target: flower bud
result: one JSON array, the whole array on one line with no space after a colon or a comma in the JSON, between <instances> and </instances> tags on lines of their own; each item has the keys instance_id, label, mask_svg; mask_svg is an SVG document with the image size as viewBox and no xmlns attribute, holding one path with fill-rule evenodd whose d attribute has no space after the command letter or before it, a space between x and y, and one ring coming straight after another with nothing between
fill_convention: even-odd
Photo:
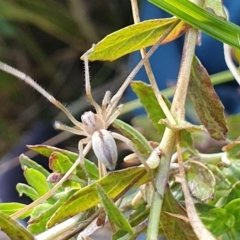
<instances>
[{"instance_id":1,"label":"flower bud","mask_svg":"<svg viewBox=\"0 0 240 240\"><path fill-rule=\"evenodd\" d=\"M64 173L58 173L54 172L50 174L47 178L47 182L51 183L55 183L60 181L64 175Z\"/></svg>"},{"instance_id":2,"label":"flower bud","mask_svg":"<svg viewBox=\"0 0 240 240\"><path fill-rule=\"evenodd\" d=\"M102 129L98 131L95 131L93 135L92 136L92 147L95 154L99 161L100 161L110 170L114 170L117 160L117 148L116 143L109 131L105 130L106 129Z\"/></svg>"},{"instance_id":3,"label":"flower bud","mask_svg":"<svg viewBox=\"0 0 240 240\"><path fill-rule=\"evenodd\" d=\"M155 148L150 155L146 161L148 166L149 166L150 169L154 169L157 168L160 162L160 158L161 152L158 148Z\"/></svg>"}]
</instances>

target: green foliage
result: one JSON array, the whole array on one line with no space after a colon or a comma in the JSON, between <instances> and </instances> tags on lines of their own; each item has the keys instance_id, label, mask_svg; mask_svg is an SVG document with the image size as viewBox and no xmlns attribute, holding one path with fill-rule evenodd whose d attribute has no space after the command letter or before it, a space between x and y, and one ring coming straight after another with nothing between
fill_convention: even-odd
<instances>
[{"instance_id":1,"label":"green foliage","mask_svg":"<svg viewBox=\"0 0 240 240\"><path fill-rule=\"evenodd\" d=\"M201 30L211 36L222 42L224 42L235 48L240 48L238 37L240 33L240 27L232 23L226 21L222 18L209 11L206 10L194 4L190 1L184 0L180 1L176 0L148 0L152 3L156 5L160 8L163 9L171 14L180 18L196 28ZM216 4L214 10L218 11L218 6L217 8Z\"/></svg>"},{"instance_id":2,"label":"green foliage","mask_svg":"<svg viewBox=\"0 0 240 240\"><path fill-rule=\"evenodd\" d=\"M178 111L165 97L163 101L170 112L166 115L160 106L152 86L139 81L132 82L131 86L148 114L148 118L138 122L138 126L153 133L146 136L125 122L117 119L111 124L119 133L130 141L145 160L149 160L159 143L153 142L152 134L159 142L167 135L172 136L170 153L175 151L175 134L179 134L182 152L179 156L165 154L167 149L160 149L156 154L160 165L153 171L148 171L142 166L136 166L103 174L101 161L98 168L91 160L84 158L84 168L79 165L72 171L64 183L58 189L54 189L79 159L79 155L70 151L46 145L28 145L30 149L48 158L50 172L24 155L20 155L20 161L27 184L19 183L16 188L20 195L26 195L34 201L33 205L26 206L19 203L0 203L0 228L12 239L34 239L34 235L39 239L49 239L40 234L49 234L55 238L51 231L71 237L82 231L85 238L98 227L97 223L101 216L106 214L110 221L113 232L112 239L134 239L143 232L151 231L152 226L148 227L148 223L154 215L153 208L156 197L162 201L161 215L156 221L158 233L170 240L198 239L198 235L189 215L188 208L189 199L184 199L181 185L184 181L179 173L177 159L181 156L186 174L186 181L198 213L206 228L216 237L221 237L227 240L240 238L240 196L239 192L240 184L239 180L240 170L240 143L236 129L239 129L239 116L231 116L225 119L223 106L215 92L207 72L197 58L192 56L190 79L188 93L195 109L203 126L191 124L184 120L179 118ZM224 15L220 1L206 1L206 7L208 11L195 5L189 1L165 0L150 0L155 4L179 18L174 18L150 20L126 27L108 35L94 47L89 56L90 61L101 60L107 60L112 61L132 52L155 44L158 40L171 26L175 26L161 44L173 41L190 28L188 24L205 32L223 42L239 48L238 35L240 28L222 19ZM53 14L48 14L52 10L40 1L1 2L0 16L8 20L27 22L32 24L73 46L77 49L79 45L78 41L81 37L76 22L67 16L59 3L53 3L58 10ZM212 138L223 140L228 136L232 141L221 149L217 149L218 153L200 154L194 145L196 131L200 134L201 138L208 141L204 134L208 131ZM156 182L158 171L166 164L168 160L165 176L161 181L157 182L164 190L164 196L160 196ZM16 223L15 219L30 217L27 230ZM45 200L40 201L47 193L51 193ZM77 230L72 236L68 230ZM71 220L73 225L65 227ZM57 227L65 229L63 233ZM105 219L99 224L104 225ZM12 32L5 31L5 35ZM145 128L151 125L151 129ZM81 127L76 126L75 130ZM230 130L227 134L228 126Z\"/></svg>"}]
</instances>

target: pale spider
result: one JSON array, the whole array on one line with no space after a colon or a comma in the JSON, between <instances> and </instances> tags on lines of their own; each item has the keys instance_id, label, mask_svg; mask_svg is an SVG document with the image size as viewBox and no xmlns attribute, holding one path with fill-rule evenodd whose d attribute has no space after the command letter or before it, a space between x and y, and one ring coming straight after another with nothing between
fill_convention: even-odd
<instances>
[{"instance_id":1,"label":"pale spider","mask_svg":"<svg viewBox=\"0 0 240 240\"><path fill-rule=\"evenodd\" d=\"M115 138L125 142L132 147L132 149L138 156L141 162L144 162L146 168L145 160L133 145L129 139L117 133L106 131L112 122L117 118L121 111L123 105L117 106L120 99L124 91L136 73L143 64L143 60L140 62L128 77L115 95L110 99L111 94L108 90L103 98L101 107L93 98L91 92L91 88L89 75L88 56L93 50L93 47L83 55L85 70L85 84L86 96L95 109L96 113L89 111L84 113L81 117L82 122L78 121L65 106L46 91L31 78L24 73L4 63L0 62L0 69L19 78L31 86L58 108L62 110L74 125L74 127L66 126L59 122L55 122L55 127L58 129L67 131L77 135L81 135L86 137L79 141L78 147L79 151L79 158L76 162L81 164L84 169L84 157L90 149L91 147L99 161L105 165L110 170L115 169L117 158L117 149L116 144L113 138ZM103 166L99 166L103 171L101 175L105 175L106 173ZM87 144L85 148L83 148L84 144Z\"/></svg>"},{"instance_id":2,"label":"pale spider","mask_svg":"<svg viewBox=\"0 0 240 240\"><path fill-rule=\"evenodd\" d=\"M31 209L41 203L54 194L54 193L69 177L75 168L80 164L87 175L84 165L84 157L92 147L95 154L98 159L100 177L106 175L106 170L105 165L109 170L114 170L117 159L117 147L114 138L124 142L131 147L147 170L149 170L149 166L147 165L146 160L138 151L129 139L117 133L111 132L107 130L113 121L117 118L121 111L122 105L117 106L125 90L135 75L146 61L156 49L155 44L145 57L143 58L133 70L114 96L110 99L111 91L107 91L103 99L101 107L93 98L91 92L91 88L89 75L88 58L89 53L93 51L94 47L87 51L83 56L85 67L85 85L87 98L96 110L96 114L90 111L84 113L81 118L82 122L79 122L63 104L57 100L39 85L30 77L24 73L4 63L0 62L0 69L22 80L31 86L58 108L62 110L74 125L74 127L70 127L57 122L54 124L57 129L63 130L86 137L79 141L78 147L79 151L79 157L68 171L58 183L47 193L43 196L11 216L14 220L20 216L25 212ZM157 155L154 150L151 155ZM86 145L83 149L84 143Z\"/></svg>"}]
</instances>

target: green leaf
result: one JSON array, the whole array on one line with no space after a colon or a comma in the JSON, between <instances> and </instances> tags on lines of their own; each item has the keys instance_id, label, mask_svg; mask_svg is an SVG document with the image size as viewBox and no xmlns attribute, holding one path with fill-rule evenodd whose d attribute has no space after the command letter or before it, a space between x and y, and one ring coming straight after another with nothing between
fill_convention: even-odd
<instances>
[{"instance_id":1,"label":"green leaf","mask_svg":"<svg viewBox=\"0 0 240 240\"><path fill-rule=\"evenodd\" d=\"M2 212L0 212L0 222L1 230L7 234L10 239L14 239L29 240L34 240L34 236L30 233L23 227L13 220L8 216Z\"/></svg>"},{"instance_id":2,"label":"green leaf","mask_svg":"<svg viewBox=\"0 0 240 240\"><path fill-rule=\"evenodd\" d=\"M240 181L239 181L235 183L232 187L230 192L227 197L227 201L228 203L233 200L236 199L240 199Z\"/></svg>"},{"instance_id":3,"label":"green leaf","mask_svg":"<svg viewBox=\"0 0 240 240\"><path fill-rule=\"evenodd\" d=\"M145 156L149 156L152 151L152 148L146 138L138 131L128 124L118 119L116 119L113 123L112 125L123 135L132 141L135 146L138 150L139 152Z\"/></svg>"},{"instance_id":4,"label":"green leaf","mask_svg":"<svg viewBox=\"0 0 240 240\"><path fill-rule=\"evenodd\" d=\"M233 161L238 160L240 159L240 139L237 139L237 140L230 143L222 148L222 150L226 152L227 154L227 156L228 160L235 162Z\"/></svg>"},{"instance_id":5,"label":"green leaf","mask_svg":"<svg viewBox=\"0 0 240 240\"><path fill-rule=\"evenodd\" d=\"M215 178L213 174L206 166L199 162L195 161L189 161L188 166L186 170L186 174L188 185L192 195L196 198L204 202L208 200L209 199L213 199L214 195L214 188L216 183Z\"/></svg>"},{"instance_id":6,"label":"green leaf","mask_svg":"<svg viewBox=\"0 0 240 240\"><path fill-rule=\"evenodd\" d=\"M220 168L216 166L211 164L207 164L207 166L211 171L214 175L216 182L216 188L217 190L230 189L231 186L231 182L229 182L225 175L223 173L220 169Z\"/></svg>"},{"instance_id":7,"label":"green leaf","mask_svg":"<svg viewBox=\"0 0 240 240\"><path fill-rule=\"evenodd\" d=\"M236 114L238 115L232 115L228 116L226 120L227 120L227 125L229 129L228 134L228 139L229 137L232 141L233 140L237 139L240 135L240 114Z\"/></svg>"},{"instance_id":8,"label":"green leaf","mask_svg":"<svg viewBox=\"0 0 240 240\"><path fill-rule=\"evenodd\" d=\"M45 219L41 218L42 215L48 213L49 213L49 211L52 207L52 205L50 204L44 203L35 207L31 215L31 217L29 221L28 222L28 230L33 234L38 234L46 230L46 223L48 219ZM36 219L42 219L36 223Z\"/></svg>"},{"instance_id":9,"label":"green leaf","mask_svg":"<svg viewBox=\"0 0 240 240\"><path fill-rule=\"evenodd\" d=\"M163 43L169 42L177 38L182 35L185 30L187 26L186 24L176 18L167 18L165 19L156 19L144 21L136 24L131 25L108 35L102 40L94 46L94 49L92 53L90 53L88 57L90 61L100 60L103 61L110 60L108 61L113 61L127 54L149 46L154 45L169 27L177 22L177 25L166 38Z\"/></svg>"},{"instance_id":10,"label":"green leaf","mask_svg":"<svg viewBox=\"0 0 240 240\"><path fill-rule=\"evenodd\" d=\"M196 111L201 121L208 131L212 137L218 140L222 140L226 139L226 135L228 130L227 127L224 114L224 108L212 85L210 78L206 70L202 65L198 59L194 57L192 64L188 93L192 101Z\"/></svg>"},{"instance_id":11,"label":"green leaf","mask_svg":"<svg viewBox=\"0 0 240 240\"><path fill-rule=\"evenodd\" d=\"M13 202L8 202L10 203L0 203L0 212L3 212L5 214L10 215L22 209L27 206L25 204ZM21 216L21 219L23 219L30 215L31 211L30 211L26 214Z\"/></svg>"},{"instance_id":12,"label":"green leaf","mask_svg":"<svg viewBox=\"0 0 240 240\"><path fill-rule=\"evenodd\" d=\"M166 188L166 189L163 202L162 212L160 220L160 226L165 236L168 240L196 240L198 239L193 230L189 222L185 222L185 221L170 215L168 214L174 214L182 216L186 218L187 218L187 214L185 210L176 200L173 196L169 188Z\"/></svg>"},{"instance_id":13,"label":"green leaf","mask_svg":"<svg viewBox=\"0 0 240 240\"><path fill-rule=\"evenodd\" d=\"M101 185L110 198L115 198L129 190L130 188L138 186L143 184L149 181L149 177L146 171L143 167L134 167L118 171L112 172L105 177L98 180L94 183L85 187L78 191L64 204L58 209L49 221L48 226L50 227L59 222L67 218L75 215L79 213L87 210L92 207L96 205L100 202L96 188L96 184Z\"/></svg>"},{"instance_id":14,"label":"green leaf","mask_svg":"<svg viewBox=\"0 0 240 240\"><path fill-rule=\"evenodd\" d=\"M166 127L162 124L159 124L159 121L161 121L161 119L165 119L166 117L163 111L160 107L153 91L150 85L140 81L135 81L131 83L131 86L133 90L137 95L146 111L147 111L148 115L154 126L158 131L161 137L162 136ZM183 143L184 141L184 146L187 146L191 148L193 145L193 143L191 135L184 130L183 129L182 138ZM163 96L162 96L169 109L170 109L171 104L168 100L168 99Z\"/></svg>"},{"instance_id":15,"label":"green leaf","mask_svg":"<svg viewBox=\"0 0 240 240\"><path fill-rule=\"evenodd\" d=\"M234 223L234 229L235 227L239 232L240 228L240 202L240 198L236 198L238 199L235 199L228 203L225 207L226 210L228 215L233 215L235 219L234 220L236 221L232 222ZM233 225L233 224L230 225L228 222L228 226L232 227Z\"/></svg>"},{"instance_id":16,"label":"green leaf","mask_svg":"<svg viewBox=\"0 0 240 240\"><path fill-rule=\"evenodd\" d=\"M36 218L40 216L42 212L45 212L49 210L52 206L52 204L47 203L44 203L37 205L33 210L31 214L31 218L32 218ZM31 221L31 220L30 218L30 223Z\"/></svg>"},{"instance_id":17,"label":"green leaf","mask_svg":"<svg viewBox=\"0 0 240 240\"><path fill-rule=\"evenodd\" d=\"M103 189L98 183L96 186L97 190L101 203L105 210L108 216L119 228L131 233L133 233L133 230L131 226L127 220L121 212L115 205L113 201L109 198Z\"/></svg>"},{"instance_id":18,"label":"green leaf","mask_svg":"<svg viewBox=\"0 0 240 240\"><path fill-rule=\"evenodd\" d=\"M200 217L204 224L215 236L219 236L229 231L232 227L234 223L235 219L233 215L228 213L226 209L222 208L213 208L203 214L202 212L200 215Z\"/></svg>"},{"instance_id":19,"label":"green leaf","mask_svg":"<svg viewBox=\"0 0 240 240\"><path fill-rule=\"evenodd\" d=\"M51 217L56 211L59 207L63 205L76 191L77 190L70 190L70 191L61 196L61 198L56 201L51 207L46 210L48 211L42 211L36 216L35 217L31 216L31 218L28 222L28 229L31 233L36 234L38 234L45 231L48 228L47 223Z\"/></svg>"},{"instance_id":20,"label":"green leaf","mask_svg":"<svg viewBox=\"0 0 240 240\"><path fill-rule=\"evenodd\" d=\"M196 5L190 1L186 0L148 0L157 6L173 15L178 17L196 28L201 30L214 38L227 44L231 46L239 49L240 47L238 39L238 36L240 36L240 27L235 24L228 22L212 13Z\"/></svg>"},{"instance_id":21,"label":"green leaf","mask_svg":"<svg viewBox=\"0 0 240 240\"><path fill-rule=\"evenodd\" d=\"M62 154L58 152L54 152L50 155L49 160L49 167L53 172L60 173L65 173L70 169L73 164L72 163L67 156Z\"/></svg>"},{"instance_id":22,"label":"green leaf","mask_svg":"<svg viewBox=\"0 0 240 240\"><path fill-rule=\"evenodd\" d=\"M21 154L19 158L19 160L23 169L27 168L31 168L36 170L43 174L46 178L50 174L45 168L29 158L26 155L22 154Z\"/></svg>"},{"instance_id":23,"label":"green leaf","mask_svg":"<svg viewBox=\"0 0 240 240\"><path fill-rule=\"evenodd\" d=\"M135 117L131 119L131 124L132 124L134 128L140 129L140 131L146 138L147 139L151 139L151 141L159 142L161 138L160 137L156 130L156 129L153 124L150 120L147 115L138 115L140 116L135 116Z\"/></svg>"},{"instance_id":24,"label":"green leaf","mask_svg":"<svg viewBox=\"0 0 240 240\"><path fill-rule=\"evenodd\" d=\"M17 190L20 196L22 196L24 194L30 198L34 201L40 197L36 190L33 188L27 185L22 183L18 183L16 187Z\"/></svg>"},{"instance_id":25,"label":"green leaf","mask_svg":"<svg viewBox=\"0 0 240 240\"><path fill-rule=\"evenodd\" d=\"M46 182L46 178L43 174L36 170L34 169L28 168L24 170L24 175L26 179L27 183L35 189L39 195L40 196L42 196L50 190L50 185Z\"/></svg>"},{"instance_id":26,"label":"green leaf","mask_svg":"<svg viewBox=\"0 0 240 240\"><path fill-rule=\"evenodd\" d=\"M240 172L240 160L236 160L231 162L230 166L226 167L224 167L222 168L222 172L229 181L233 184L234 184L239 180Z\"/></svg>"},{"instance_id":27,"label":"green leaf","mask_svg":"<svg viewBox=\"0 0 240 240\"><path fill-rule=\"evenodd\" d=\"M148 113L149 117L160 135L163 135L164 129L165 131L165 126L163 125L158 124L159 120L161 119L165 119L166 117L163 111L160 107L151 87L151 86L143 82L137 81L131 82L131 86L134 92L136 93L142 104ZM170 108L170 103L164 96L163 98L168 107Z\"/></svg>"},{"instance_id":28,"label":"green leaf","mask_svg":"<svg viewBox=\"0 0 240 240\"><path fill-rule=\"evenodd\" d=\"M78 156L78 154L62 149L46 145L27 145L29 149L30 149L39 153L43 155L43 156L50 157L50 155L54 152L62 153L63 155L67 156L72 163L73 163L77 160ZM92 162L86 159L84 159L84 161L85 167L91 179L95 180L99 178L98 169L96 165ZM77 174L79 178L84 178L85 176L85 174L83 170L79 167L77 167Z\"/></svg>"}]
</instances>

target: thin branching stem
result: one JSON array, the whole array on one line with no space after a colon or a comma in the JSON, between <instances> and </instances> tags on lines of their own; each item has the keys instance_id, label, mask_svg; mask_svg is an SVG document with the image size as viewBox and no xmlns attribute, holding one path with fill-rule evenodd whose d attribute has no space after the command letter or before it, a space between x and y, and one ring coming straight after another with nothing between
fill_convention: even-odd
<instances>
[{"instance_id":1,"label":"thin branching stem","mask_svg":"<svg viewBox=\"0 0 240 240\"><path fill-rule=\"evenodd\" d=\"M145 60L144 66L153 91L158 102L165 115L171 124L175 124L176 122L166 104L161 94L157 85L156 80L151 67L150 63L148 59ZM138 6L137 0L131 0L132 11L133 15L134 22L135 24L140 22L140 20ZM145 58L147 53L145 47L144 49L140 49L140 51L142 58Z\"/></svg>"},{"instance_id":2,"label":"thin branching stem","mask_svg":"<svg viewBox=\"0 0 240 240\"><path fill-rule=\"evenodd\" d=\"M200 240L215 240L215 238L206 228L201 221L197 213L191 196L189 191L188 186L186 179L185 170L183 165L182 152L180 143L181 141L180 137L180 133L179 131L176 135L177 143L177 150L178 156L179 170L181 178L181 184L185 199L185 204L187 211L188 217L195 233L199 239Z\"/></svg>"},{"instance_id":3,"label":"thin branching stem","mask_svg":"<svg viewBox=\"0 0 240 240\"><path fill-rule=\"evenodd\" d=\"M157 188L157 192L154 192L151 209L150 212L148 229L147 236L147 240L155 240L158 236L160 217L162 209L163 198L165 190L166 185L168 181L169 171L171 160L171 158L176 139L176 133L172 130L167 128L164 133L161 143L159 145L159 149L162 153L161 161L157 170L155 184ZM197 39L197 30L190 28L187 32L185 38L182 57L175 94L173 100L171 111L175 119L179 122L185 119L185 103L189 81L192 61L194 55L195 47ZM200 1L195 3L200 4Z\"/></svg>"},{"instance_id":4,"label":"thin branching stem","mask_svg":"<svg viewBox=\"0 0 240 240\"><path fill-rule=\"evenodd\" d=\"M107 110L109 111L110 106L115 108L118 103L118 100L123 94L126 89L137 73L144 64L147 59L149 59L159 46L164 40L171 32L176 26L178 23L179 22L175 22L167 28L167 30L163 33L159 39L147 53L146 55L137 65L132 71L122 85L117 92L112 98L109 105Z\"/></svg>"}]
</instances>

